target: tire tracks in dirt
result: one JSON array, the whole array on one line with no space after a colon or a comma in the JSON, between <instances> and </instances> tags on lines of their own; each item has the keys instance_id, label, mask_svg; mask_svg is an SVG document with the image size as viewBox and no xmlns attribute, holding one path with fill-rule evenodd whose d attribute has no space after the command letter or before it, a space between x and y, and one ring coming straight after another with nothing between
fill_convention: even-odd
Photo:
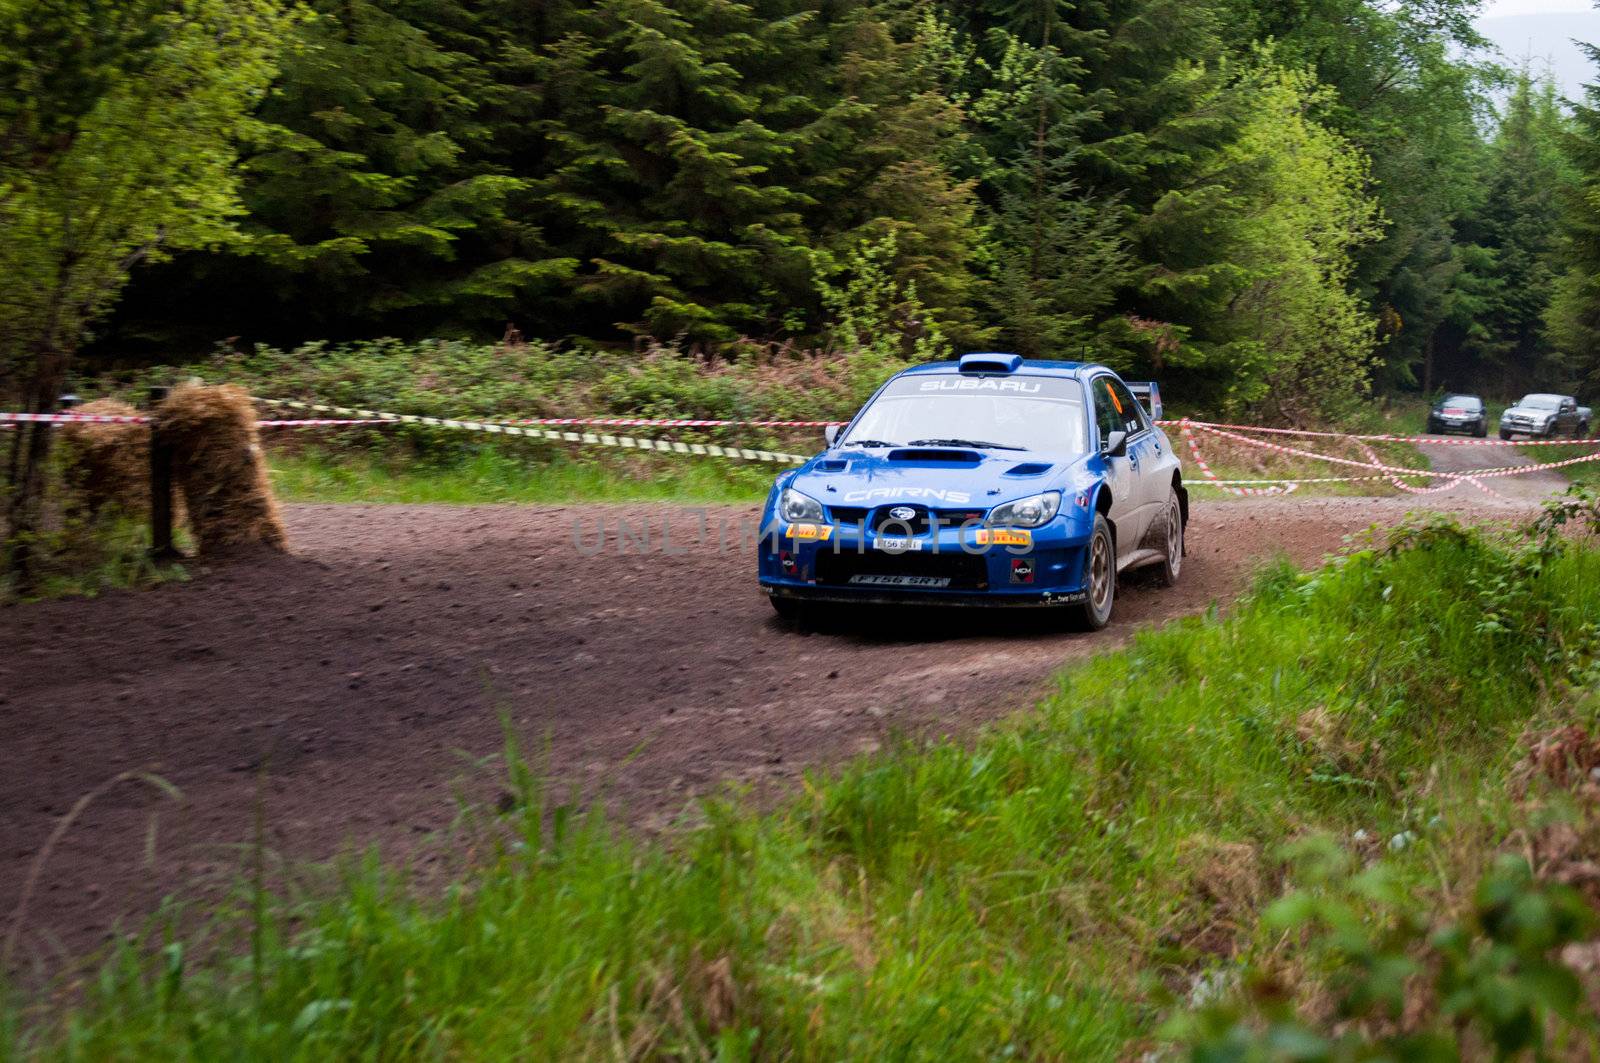
<instances>
[{"instance_id":1,"label":"tire tracks in dirt","mask_svg":"<svg viewBox=\"0 0 1600 1063\"><path fill-rule=\"evenodd\" d=\"M614 531L622 516L670 531L674 550L694 541L702 524L754 518L750 507L287 506L296 556L192 567L193 581L144 592L0 608L0 918L10 911L40 844L76 799L120 771L151 767L185 791L181 807L139 787L122 787L90 808L49 860L23 936L32 957L83 952L172 893L208 895L232 880L260 807L271 847L290 859L324 859L353 844L436 861L430 842L451 823L454 787L473 800L494 800L503 715L535 756L546 756L558 792L600 798L625 822L651 831L668 826L701 796L730 784L784 794L801 771L878 748L898 735L961 734L1032 703L1063 664L1118 646L1140 629L1232 601L1274 554L1311 565L1369 523L1398 521L1413 499L1292 498L1195 503L1182 582L1165 591L1137 578L1123 581L1112 626L1096 635L1060 634L1043 613L915 610L851 615L837 630L801 635L780 628L757 587L749 551L625 551ZM1484 497L1466 488L1429 506L1472 509ZM614 532L592 557L597 520ZM148 860L147 832L156 818L154 861Z\"/></svg>"}]
</instances>

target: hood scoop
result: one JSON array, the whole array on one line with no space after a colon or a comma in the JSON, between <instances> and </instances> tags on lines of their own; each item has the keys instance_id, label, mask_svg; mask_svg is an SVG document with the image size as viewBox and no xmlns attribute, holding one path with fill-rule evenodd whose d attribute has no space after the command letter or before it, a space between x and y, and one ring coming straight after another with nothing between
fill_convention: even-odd
<instances>
[{"instance_id":1,"label":"hood scoop","mask_svg":"<svg viewBox=\"0 0 1600 1063\"><path fill-rule=\"evenodd\" d=\"M1026 462L1015 465L1001 474L1008 477L1032 477L1042 475L1050 471L1053 465L1037 462Z\"/></svg>"},{"instance_id":2,"label":"hood scoop","mask_svg":"<svg viewBox=\"0 0 1600 1063\"><path fill-rule=\"evenodd\" d=\"M849 465L848 461L840 459L827 459L818 463L815 471L832 473L837 472L844 472L848 470Z\"/></svg>"},{"instance_id":3,"label":"hood scoop","mask_svg":"<svg viewBox=\"0 0 1600 1063\"><path fill-rule=\"evenodd\" d=\"M983 460L981 454L973 450L944 448L916 448L909 447L892 450L886 455L889 462L941 462L971 464L978 464Z\"/></svg>"}]
</instances>

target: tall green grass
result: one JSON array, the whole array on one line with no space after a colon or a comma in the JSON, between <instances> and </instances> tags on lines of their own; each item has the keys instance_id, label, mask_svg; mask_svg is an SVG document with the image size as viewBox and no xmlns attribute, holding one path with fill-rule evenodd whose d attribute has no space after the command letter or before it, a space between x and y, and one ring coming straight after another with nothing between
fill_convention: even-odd
<instances>
[{"instance_id":1,"label":"tall green grass","mask_svg":"<svg viewBox=\"0 0 1600 1063\"><path fill-rule=\"evenodd\" d=\"M264 1058L1119 1059L1145 1047L1171 997L1236 950L1285 947L1256 937L1255 911L1282 887L1284 843L1310 834L1416 838L1386 858L1415 889L1438 891L1483 863L1505 830L1504 776L1519 734L1536 717L1568 711L1565 691L1593 658L1600 605L1600 553L1559 544L1536 549L1439 524L1414 530L1307 575L1276 567L1231 618L1199 617L1139 635L1127 649L1068 670L1042 705L978 736L903 747L807 778L803 793L777 812L754 812L735 796L706 805L703 821L658 845L552 800L512 743L505 760L517 807L498 818L481 813L467 829L482 860L440 893L373 859L345 868L337 885L308 897L278 898L223 920L240 946L203 953L161 936L122 948L71 1005L12 1015L15 1055L48 1058Z\"/></svg>"}]
</instances>

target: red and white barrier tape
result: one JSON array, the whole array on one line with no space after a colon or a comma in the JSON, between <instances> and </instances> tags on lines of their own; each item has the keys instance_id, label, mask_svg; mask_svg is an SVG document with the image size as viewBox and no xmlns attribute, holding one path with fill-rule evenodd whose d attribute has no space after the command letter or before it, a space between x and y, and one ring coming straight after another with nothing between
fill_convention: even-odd
<instances>
[{"instance_id":1,"label":"red and white barrier tape","mask_svg":"<svg viewBox=\"0 0 1600 1063\"><path fill-rule=\"evenodd\" d=\"M148 423L149 417L140 415L107 415L14 413L0 412L0 423L141 423Z\"/></svg>"},{"instance_id":2,"label":"red and white barrier tape","mask_svg":"<svg viewBox=\"0 0 1600 1063\"><path fill-rule=\"evenodd\" d=\"M1286 494L1298 489L1298 484L1292 482L1285 485L1266 487L1251 487L1233 486L1229 483L1219 479L1203 457L1188 422L1178 422L1184 438L1197 465L1206 479L1202 482L1226 492L1240 496L1252 496Z\"/></svg>"},{"instance_id":3,"label":"red and white barrier tape","mask_svg":"<svg viewBox=\"0 0 1600 1063\"><path fill-rule=\"evenodd\" d=\"M494 422L439 418L301 402L296 400L256 399L265 404L332 414L373 423L406 424L560 442L570 442L649 451L730 458L785 464L800 464L810 459L806 456L751 448L724 446L718 444L641 438L606 433L559 431Z\"/></svg>"},{"instance_id":4,"label":"red and white barrier tape","mask_svg":"<svg viewBox=\"0 0 1600 1063\"><path fill-rule=\"evenodd\" d=\"M1413 493L1433 493L1452 488L1458 483L1464 482L1493 497L1505 498L1478 481L1483 478L1513 476L1600 460L1600 452L1548 463L1478 469L1463 472L1425 471L1383 464L1379 462L1362 462L1274 444L1196 422L1189 422L1192 426L1215 435L1264 449L1353 467L1373 469L1401 476L1425 476L1449 481L1445 486L1426 488L1408 488Z\"/></svg>"},{"instance_id":5,"label":"red and white barrier tape","mask_svg":"<svg viewBox=\"0 0 1600 1063\"><path fill-rule=\"evenodd\" d=\"M1290 429L1196 421L1188 421L1195 427L1209 429L1224 429L1266 434L1321 438L1348 439L1376 442L1399 442L1430 445L1503 447L1592 445L1600 447L1600 438L1580 437L1564 440L1547 439L1495 440L1471 438L1447 438L1431 436L1408 436L1373 434L1356 434L1325 431ZM1165 426L1179 426L1183 421L1163 420L1155 423Z\"/></svg>"},{"instance_id":6,"label":"red and white barrier tape","mask_svg":"<svg viewBox=\"0 0 1600 1063\"><path fill-rule=\"evenodd\" d=\"M850 423L846 421L741 420L691 419L611 418L536 418L514 419L505 423L517 425L643 427L695 428L708 427L755 427L802 428L837 427Z\"/></svg>"},{"instance_id":7,"label":"red and white barrier tape","mask_svg":"<svg viewBox=\"0 0 1600 1063\"><path fill-rule=\"evenodd\" d=\"M377 418L362 418L360 419L276 419L258 420L257 425L262 428L284 428L346 426L384 424L396 424L393 420Z\"/></svg>"},{"instance_id":8,"label":"red and white barrier tape","mask_svg":"<svg viewBox=\"0 0 1600 1063\"><path fill-rule=\"evenodd\" d=\"M104 415L65 413L59 414L37 414L0 412L0 424L21 423L80 424L96 423L145 424L151 420L147 415ZM291 420L259 420L258 428L316 427L396 423L385 419L295 419Z\"/></svg>"},{"instance_id":9,"label":"red and white barrier tape","mask_svg":"<svg viewBox=\"0 0 1600 1063\"><path fill-rule=\"evenodd\" d=\"M1398 489L1416 495L1447 491L1464 482L1493 497L1505 498L1481 482L1483 478L1519 475L1600 460L1600 452L1554 462L1447 472L1415 469L1385 464L1367 441L1500 446L1545 445L1583 445L1584 441L1531 440L1527 441L1438 440L1428 437L1365 435L1180 420L1157 423L1179 428L1204 479L1197 482L1238 495L1273 495L1290 493L1303 484L1386 481ZM557 418L523 419L509 423L427 417L277 399L256 399L265 404L340 415L336 417L261 420L261 428L325 427L406 424L629 449L795 464L808 460L806 456L715 444L639 438L592 432L550 431L538 426L742 427L823 427L848 423L828 421L730 420L664 418ZM1265 450L1376 472L1381 475L1222 480L1214 473L1199 449L1195 429ZM1241 432L1350 440L1363 449L1369 461L1358 461L1253 438ZM149 423L147 415L112 415L75 413L41 414L0 412L0 426L22 423ZM1441 485L1422 487L1406 483L1402 477L1440 479Z\"/></svg>"}]
</instances>

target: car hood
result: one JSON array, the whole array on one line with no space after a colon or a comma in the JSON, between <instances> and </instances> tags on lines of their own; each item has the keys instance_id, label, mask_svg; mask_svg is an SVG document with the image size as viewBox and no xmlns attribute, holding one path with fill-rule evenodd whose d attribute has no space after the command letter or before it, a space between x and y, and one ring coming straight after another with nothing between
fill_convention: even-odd
<instances>
[{"instance_id":1,"label":"car hood","mask_svg":"<svg viewBox=\"0 0 1600 1063\"><path fill-rule=\"evenodd\" d=\"M873 450L841 449L824 452L802 466L787 485L830 506L873 506L899 502L914 502L934 507L971 505L989 507L1046 490L1090 486L1095 478L1088 468L1090 456L928 447L905 447Z\"/></svg>"},{"instance_id":2,"label":"car hood","mask_svg":"<svg viewBox=\"0 0 1600 1063\"><path fill-rule=\"evenodd\" d=\"M1537 407L1512 406L1506 410L1502 416L1518 415L1537 419L1554 416L1558 411L1549 408Z\"/></svg>"}]
</instances>

